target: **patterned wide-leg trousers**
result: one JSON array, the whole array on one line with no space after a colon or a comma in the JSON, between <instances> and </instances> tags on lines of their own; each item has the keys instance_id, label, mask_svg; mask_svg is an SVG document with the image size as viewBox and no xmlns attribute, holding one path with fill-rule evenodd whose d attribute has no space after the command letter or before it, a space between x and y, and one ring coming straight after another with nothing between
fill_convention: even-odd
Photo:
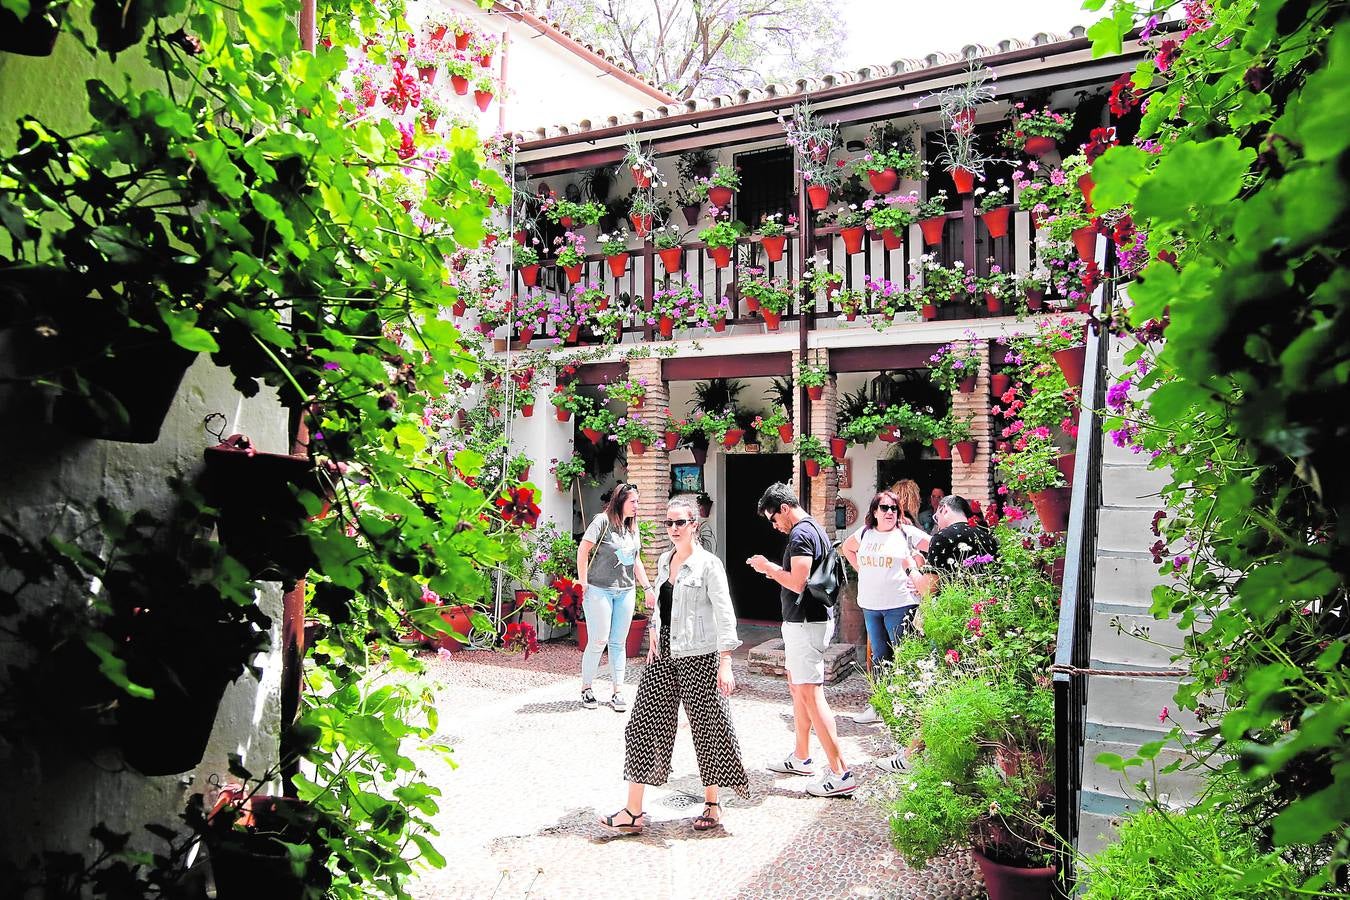
<instances>
[{"instance_id":1,"label":"patterned wide-leg trousers","mask_svg":"<svg viewBox=\"0 0 1350 900\"><path fill-rule=\"evenodd\" d=\"M690 724L701 781L704 785L733 788L743 795L748 794L748 779L744 769L727 699L717 689L718 653L674 659L663 655L649 665L642 674L625 733L625 781L661 786L668 780L678 723L678 709L683 704Z\"/></svg>"}]
</instances>

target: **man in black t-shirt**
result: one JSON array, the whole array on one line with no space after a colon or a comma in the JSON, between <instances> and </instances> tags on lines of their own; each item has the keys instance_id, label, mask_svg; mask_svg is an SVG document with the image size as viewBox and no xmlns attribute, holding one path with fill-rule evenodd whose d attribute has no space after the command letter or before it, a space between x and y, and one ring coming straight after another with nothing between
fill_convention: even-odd
<instances>
[{"instance_id":1,"label":"man in black t-shirt","mask_svg":"<svg viewBox=\"0 0 1350 900\"><path fill-rule=\"evenodd\" d=\"M928 565L939 574L948 576L969 571L974 573L997 558L997 543L988 529L968 524L973 511L967 501L958 495L943 497L939 503L935 515L937 529L930 542L926 556Z\"/></svg>"},{"instance_id":2,"label":"man in black t-shirt","mask_svg":"<svg viewBox=\"0 0 1350 900\"><path fill-rule=\"evenodd\" d=\"M769 764L771 772L809 776L817 774L809 750L810 734L814 729L829 765L808 785L807 792L815 796L848 796L856 790L856 781L841 757L834 716L824 695L824 655L834 633L834 611L804 589L811 574L827 556L830 547L828 534L802 507L789 485L777 482L765 491L757 508L775 530L789 535L781 565L756 554L746 564L778 585L783 618L784 654L794 712L795 748L784 761Z\"/></svg>"}]
</instances>

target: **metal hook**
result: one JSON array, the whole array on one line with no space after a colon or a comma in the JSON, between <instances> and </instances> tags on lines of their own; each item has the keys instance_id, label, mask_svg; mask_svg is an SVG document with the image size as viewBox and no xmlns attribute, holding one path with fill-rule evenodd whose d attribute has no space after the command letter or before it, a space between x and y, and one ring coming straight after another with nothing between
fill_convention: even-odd
<instances>
[{"instance_id":1,"label":"metal hook","mask_svg":"<svg viewBox=\"0 0 1350 900\"><path fill-rule=\"evenodd\" d=\"M216 412L204 416L203 423L204 429L222 443L224 442L224 432L229 423L228 418L223 414ZM220 420L218 430L213 430L210 423L216 419Z\"/></svg>"}]
</instances>

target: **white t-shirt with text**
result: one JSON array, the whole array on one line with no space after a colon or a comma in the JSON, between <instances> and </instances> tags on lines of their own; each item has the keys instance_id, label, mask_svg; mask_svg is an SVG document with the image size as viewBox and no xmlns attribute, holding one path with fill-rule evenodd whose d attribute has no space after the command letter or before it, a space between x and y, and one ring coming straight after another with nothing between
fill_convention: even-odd
<instances>
[{"instance_id":1,"label":"white t-shirt with text","mask_svg":"<svg viewBox=\"0 0 1350 900\"><path fill-rule=\"evenodd\" d=\"M904 570L906 559L911 557L918 542L929 537L926 533L909 525L902 524L887 532L863 528L854 534L858 541L858 604L861 609L880 610L916 605L920 599Z\"/></svg>"}]
</instances>

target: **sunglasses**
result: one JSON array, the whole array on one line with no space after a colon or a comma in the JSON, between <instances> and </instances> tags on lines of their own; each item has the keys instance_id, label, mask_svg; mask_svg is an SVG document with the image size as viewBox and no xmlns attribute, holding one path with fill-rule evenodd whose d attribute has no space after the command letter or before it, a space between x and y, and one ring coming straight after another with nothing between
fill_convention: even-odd
<instances>
[{"instance_id":1,"label":"sunglasses","mask_svg":"<svg viewBox=\"0 0 1350 900\"><path fill-rule=\"evenodd\" d=\"M669 529L685 527L690 524L692 520L686 519L668 519L664 521L664 525Z\"/></svg>"},{"instance_id":2,"label":"sunglasses","mask_svg":"<svg viewBox=\"0 0 1350 900\"><path fill-rule=\"evenodd\" d=\"M891 512L898 513L899 509L898 505L884 504L878 504L877 510L881 512Z\"/></svg>"}]
</instances>

